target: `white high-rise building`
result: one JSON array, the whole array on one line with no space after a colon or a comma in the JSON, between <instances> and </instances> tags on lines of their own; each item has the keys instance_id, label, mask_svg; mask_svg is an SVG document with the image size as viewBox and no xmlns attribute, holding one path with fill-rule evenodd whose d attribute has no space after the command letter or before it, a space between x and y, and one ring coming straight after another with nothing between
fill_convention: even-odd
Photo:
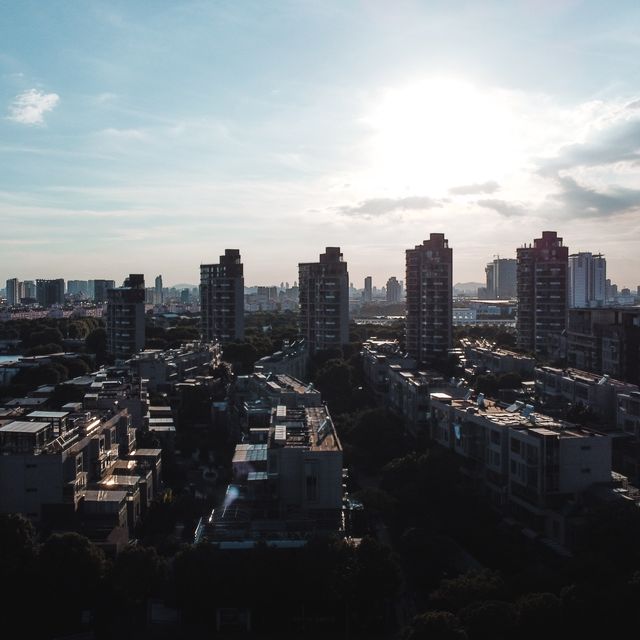
<instances>
[{"instance_id":1,"label":"white high-rise building","mask_svg":"<svg viewBox=\"0 0 640 640\"><path fill-rule=\"evenodd\" d=\"M603 306L606 299L606 260L602 254L593 254L589 252L580 252L569 256L569 307L574 308L584 308Z\"/></svg>"}]
</instances>

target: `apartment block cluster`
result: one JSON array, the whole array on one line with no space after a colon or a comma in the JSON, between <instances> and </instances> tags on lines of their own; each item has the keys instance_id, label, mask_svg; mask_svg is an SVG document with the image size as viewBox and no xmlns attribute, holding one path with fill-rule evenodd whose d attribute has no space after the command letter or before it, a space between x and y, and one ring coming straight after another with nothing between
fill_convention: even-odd
<instances>
[{"instance_id":1,"label":"apartment block cluster","mask_svg":"<svg viewBox=\"0 0 640 640\"><path fill-rule=\"evenodd\" d=\"M138 446L138 435L148 434L165 446L171 447L175 433L174 417L169 405L155 406L150 402L150 391L163 391L170 397L179 396L183 386L211 384L210 367L220 364L220 349L218 344L190 343L176 349L142 351L121 365L108 367L64 382L63 387L73 388L82 399L59 406L53 386L41 386L26 397L7 399L0 410L0 513L20 512L45 529L79 531L112 555L136 537L136 527L152 501L162 490L162 449ZM53 356L38 356L15 363L18 367L42 365Z\"/></svg>"},{"instance_id":2,"label":"apartment block cluster","mask_svg":"<svg viewBox=\"0 0 640 640\"><path fill-rule=\"evenodd\" d=\"M304 545L309 537L319 533L334 532L342 529L343 487L343 458L341 445L329 412L318 391L313 386L286 374L267 371L238 377L231 393L231 409L237 416L240 431L232 462L233 480L228 486L223 503L213 511L209 519L196 531L196 540L207 540L225 548L247 548L261 540L280 547L294 547Z\"/></svg>"}]
</instances>

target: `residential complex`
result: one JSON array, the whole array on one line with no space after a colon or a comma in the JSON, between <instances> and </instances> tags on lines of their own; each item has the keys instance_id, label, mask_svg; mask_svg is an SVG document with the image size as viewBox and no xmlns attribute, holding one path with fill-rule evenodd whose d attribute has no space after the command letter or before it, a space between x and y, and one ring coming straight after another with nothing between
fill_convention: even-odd
<instances>
[{"instance_id":1,"label":"residential complex","mask_svg":"<svg viewBox=\"0 0 640 640\"><path fill-rule=\"evenodd\" d=\"M57 279L40 279L36 280L36 298L39 305L43 307L49 307L55 305L61 305L64 303L65 283L64 279L61 278Z\"/></svg>"},{"instance_id":2,"label":"residential complex","mask_svg":"<svg viewBox=\"0 0 640 640\"><path fill-rule=\"evenodd\" d=\"M243 267L239 250L235 249L226 249L218 264L205 264L200 267L201 280L200 287L201 311L201 329L203 340L210 342L216 340L223 344L244 339L244 286Z\"/></svg>"},{"instance_id":3,"label":"residential complex","mask_svg":"<svg viewBox=\"0 0 640 640\"><path fill-rule=\"evenodd\" d=\"M388 279L386 286L386 298L387 302L394 303L398 303L402 301L402 284L394 275Z\"/></svg>"},{"instance_id":4,"label":"residential complex","mask_svg":"<svg viewBox=\"0 0 640 640\"><path fill-rule=\"evenodd\" d=\"M444 235L440 233L431 233L429 239L414 248L406 251L406 303L407 307L406 326L406 344L408 353L420 362L428 362L445 358L452 345L452 277L453 253Z\"/></svg>"},{"instance_id":5,"label":"residential complex","mask_svg":"<svg viewBox=\"0 0 640 640\"><path fill-rule=\"evenodd\" d=\"M317 263L299 263L300 333L304 338L311 353L321 350L340 348L349 341L349 279L347 266L339 247L327 247Z\"/></svg>"},{"instance_id":6,"label":"residential complex","mask_svg":"<svg viewBox=\"0 0 640 640\"><path fill-rule=\"evenodd\" d=\"M551 352L553 338L560 335L566 327L568 294L568 250L554 231L543 231L541 238L535 239L533 245L517 248L517 291L518 303L517 332L518 348L538 354L547 354Z\"/></svg>"}]
</instances>

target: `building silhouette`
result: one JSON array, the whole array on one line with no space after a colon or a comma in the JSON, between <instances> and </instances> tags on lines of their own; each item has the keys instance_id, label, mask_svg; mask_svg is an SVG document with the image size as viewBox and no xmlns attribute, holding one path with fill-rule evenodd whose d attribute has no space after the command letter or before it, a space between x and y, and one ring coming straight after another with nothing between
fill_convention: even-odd
<instances>
[{"instance_id":1,"label":"building silhouette","mask_svg":"<svg viewBox=\"0 0 640 640\"><path fill-rule=\"evenodd\" d=\"M406 301L407 307L406 330L406 348L410 355L420 362L428 362L444 358L452 344L452 249L448 246L448 241L442 233L431 233L429 239L414 248L406 250Z\"/></svg>"},{"instance_id":2,"label":"building silhouette","mask_svg":"<svg viewBox=\"0 0 640 640\"><path fill-rule=\"evenodd\" d=\"M203 339L207 341L218 340L222 343L244 340L244 288L243 267L239 249L226 249L218 264L205 264L200 266L201 278L200 290L201 306L201 330Z\"/></svg>"},{"instance_id":3,"label":"building silhouette","mask_svg":"<svg viewBox=\"0 0 640 640\"><path fill-rule=\"evenodd\" d=\"M145 345L145 289L144 274L130 274L121 287L109 289L107 293L107 318L106 322L107 336L107 350L118 363L123 362L139 351L143 350Z\"/></svg>"},{"instance_id":4,"label":"building silhouette","mask_svg":"<svg viewBox=\"0 0 640 640\"><path fill-rule=\"evenodd\" d=\"M61 278L57 279L36 279L36 298L39 305L46 308L55 305L60 305L64 304L64 299L65 283L64 279Z\"/></svg>"},{"instance_id":5,"label":"building silhouette","mask_svg":"<svg viewBox=\"0 0 640 640\"><path fill-rule=\"evenodd\" d=\"M347 266L339 247L327 247L325 253L320 255L318 263L299 263L300 332L305 338L311 353L320 350L339 348L349 341L349 280Z\"/></svg>"},{"instance_id":6,"label":"building silhouette","mask_svg":"<svg viewBox=\"0 0 640 640\"><path fill-rule=\"evenodd\" d=\"M517 293L518 303L517 328L517 343L519 348L539 354L547 354L551 351L553 339L561 334L566 328L568 293L568 249L555 231L543 231L541 238L535 239L533 245L517 248Z\"/></svg>"},{"instance_id":7,"label":"building silhouette","mask_svg":"<svg viewBox=\"0 0 640 640\"><path fill-rule=\"evenodd\" d=\"M387 302L393 303L397 303L401 302L402 298L402 286L395 276L393 276L388 279L386 286L386 298Z\"/></svg>"}]
</instances>

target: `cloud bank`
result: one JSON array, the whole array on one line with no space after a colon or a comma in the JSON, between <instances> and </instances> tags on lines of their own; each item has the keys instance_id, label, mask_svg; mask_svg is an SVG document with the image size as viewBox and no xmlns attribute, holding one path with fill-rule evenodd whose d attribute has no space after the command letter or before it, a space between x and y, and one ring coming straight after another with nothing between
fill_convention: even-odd
<instances>
[{"instance_id":1,"label":"cloud bank","mask_svg":"<svg viewBox=\"0 0 640 640\"><path fill-rule=\"evenodd\" d=\"M339 207L338 210L341 214L354 217L378 217L395 211L418 210L424 210L443 206L441 201L425 196L411 196L402 198L378 198L368 199L355 206L347 206Z\"/></svg>"}]
</instances>

